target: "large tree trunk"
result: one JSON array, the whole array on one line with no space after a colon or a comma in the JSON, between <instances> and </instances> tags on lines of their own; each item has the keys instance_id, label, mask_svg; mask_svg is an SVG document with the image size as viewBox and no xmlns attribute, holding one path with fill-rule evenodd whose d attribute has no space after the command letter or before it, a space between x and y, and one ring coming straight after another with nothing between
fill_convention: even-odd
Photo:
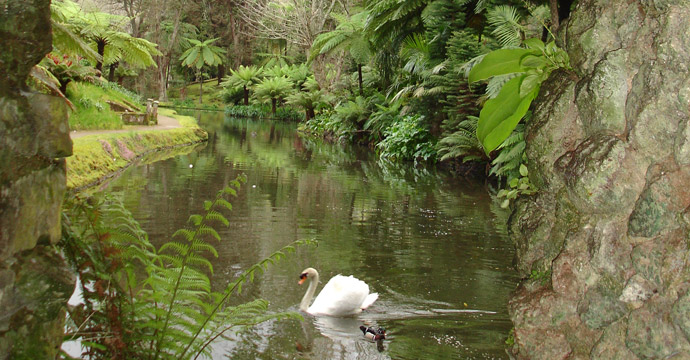
<instances>
[{"instance_id":1,"label":"large tree trunk","mask_svg":"<svg viewBox=\"0 0 690 360\"><path fill-rule=\"evenodd\" d=\"M200 86L199 102L200 106L202 104L203 88L203 76L201 72L202 71L198 71L197 76Z\"/></svg>"},{"instance_id":2,"label":"large tree trunk","mask_svg":"<svg viewBox=\"0 0 690 360\"><path fill-rule=\"evenodd\" d=\"M118 66L119 66L119 62L115 62L109 66L109 71L108 80L109 82L113 82L114 80L115 72Z\"/></svg>"},{"instance_id":3,"label":"large tree trunk","mask_svg":"<svg viewBox=\"0 0 690 360\"><path fill-rule=\"evenodd\" d=\"M101 60L97 61L96 68L101 76L102 76L103 57L106 44L105 40L101 39L100 39L96 41L97 47L97 53L101 56Z\"/></svg>"},{"instance_id":4,"label":"large tree trunk","mask_svg":"<svg viewBox=\"0 0 690 360\"><path fill-rule=\"evenodd\" d=\"M533 116L527 124L525 139L530 181L540 189L537 195L520 197L515 204L509 231L517 248L517 267L523 280L510 299L509 310L514 326L513 356L518 359L659 359L688 356L690 352L690 248L690 209L690 96L685 95L690 87L688 25L690 21L690 5L686 0L648 1L581 0L567 22L565 43L574 72L556 70L544 84L533 106Z\"/></svg>"},{"instance_id":5,"label":"large tree trunk","mask_svg":"<svg viewBox=\"0 0 690 360\"><path fill-rule=\"evenodd\" d=\"M220 86L222 79L225 75L225 67L223 64L219 64L218 67L217 85Z\"/></svg>"},{"instance_id":6,"label":"large tree trunk","mask_svg":"<svg viewBox=\"0 0 690 360\"><path fill-rule=\"evenodd\" d=\"M168 100L167 92L168 88L168 83L170 75L170 71L172 60L173 47L177 40L180 27L181 10L179 8L175 14L175 18L173 22L173 30L168 42L170 48L166 49L160 49L165 55L156 57L156 60L158 68L159 79L158 83L159 89L159 100L164 101ZM158 22L155 27L155 37L160 44L160 36L161 30Z\"/></svg>"},{"instance_id":7,"label":"large tree trunk","mask_svg":"<svg viewBox=\"0 0 690 360\"><path fill-rule=\"evenodd\" d=\"M551 30L554 34L558 31L559 25L558 3L558 0L550 0L549 3L551 19Z\"/></svg>"},{"instance_id":8,"label":"large tree trunk","mask_svg":"<svg viewBox=\"0 0 690 360\"><path fill-rule=\"evenodd\" d=\"M363 83L362 68L362 64L358 64L358 74L359 90L360 96L362 96L364 95L363 90Z\"/></svg>"}]
</instances>

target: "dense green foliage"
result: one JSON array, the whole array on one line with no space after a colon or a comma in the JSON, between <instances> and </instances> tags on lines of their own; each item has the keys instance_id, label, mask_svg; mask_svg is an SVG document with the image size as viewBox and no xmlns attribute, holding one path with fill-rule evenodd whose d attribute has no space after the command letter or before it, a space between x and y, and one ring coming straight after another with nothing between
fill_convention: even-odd
<instances>
[{"instance_id":1,"label":"dense green foliage","mask_svg":"<svg viewBox=\"0 0 690 360\"><path fill-rule=\"evenodd\" d=\"M477 131L477 136L482 143L487 154L498 147L512 132L528 110L533 99L537 96L541 84L550 74L554 69L569 67L569 61L567 53L557 47L553 41L545 45L541 40L532 38L524 41L527 48L501 49L493 51L485 56L480 63L473 67L469 74L469 81L474 82L497 76L511 76L510 80L504 83L496 97L487 101L481 111Z\"/></svg>"},{"instance_id":2,"label":"dense green foliage","mask_svg":"<svg viewBox=\"0 0 690 360\"><path fill-rule=\"evenodd\" d=\"M292 122L299 122L303 117L302 115L292 108L288 107L282 107L277 109L275 114L272 114L272 110L270 105L265 104L261 105L237 106L225 106L225 113L231 116L240 118L271 119Z\"/></svg>"},{"instance_id":3,"label":"dense green foliage","mask_svg":"<svg viewBox=\"0 0 690 360\"><path fill-rule=\"evenodd\" d=\"M235 195L245 178L240 176L219 192L213 200L204 202L204 214L189 216L189 227L174 232L173 239L157 249L149 242L146 234L119 202L108 196L98 196L85 199L67 199L63 224L63 238L61 245L73 266L77 269L81 283L82 303L70 309L67 339L80 340L88 358L103 358L192 359L200 355L209 356L211 343L225 332L233 328L251 326L271 319L302 318L296 313L268 313L266 301L258 299L237 305L229 305L229 299L242 291L242 286L271 264L294 251L296 245L307 244L312 241L299 241L281 249L243 272L222 291L212 291L208 274L213 274L213 267L206 257L219 255L209 240L221 240L213 224L229 225L229 221L220 211L233 209L227 198Z\"/></svg>"}]
</instances>

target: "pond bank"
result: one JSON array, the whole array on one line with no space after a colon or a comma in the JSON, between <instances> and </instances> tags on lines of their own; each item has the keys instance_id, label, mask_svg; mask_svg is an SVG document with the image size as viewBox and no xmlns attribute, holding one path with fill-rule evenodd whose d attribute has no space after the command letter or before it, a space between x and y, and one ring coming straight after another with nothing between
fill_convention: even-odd
<instances>
[{"instance_id":1,"label":"pond bank","mask_svg":"<svg viewBox=\"0 0 690 360\"><path fill-rule=\"evenodd\" d=\"M177 154L181 148L187 148L191 151L192 145L207 141L209 135L198 126L194 118L187 116L178 115L175 111L167 109L160 109L161 123L155 127L132 127L125 130L89 132L85 135L73 133L73 155L67 159L67 187L69 192L76 192L99 184L116 175L136 161L145 161L155 154L156 159L166 158Z\"/></svg>"}]
</instances>

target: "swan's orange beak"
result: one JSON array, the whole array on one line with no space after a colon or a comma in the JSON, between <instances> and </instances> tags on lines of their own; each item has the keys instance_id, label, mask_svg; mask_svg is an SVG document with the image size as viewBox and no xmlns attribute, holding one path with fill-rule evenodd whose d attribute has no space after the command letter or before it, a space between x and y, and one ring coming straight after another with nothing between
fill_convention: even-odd
<instances>
[{"instance_id":1,"label":"swan's orange beak","mask_svg":"<svg viewBox=\"0 0 690 360\"><path fill-rule=\"evenodd\" d=\"M299 285L301 285L305 282L306 278L307 277L300 279L298 282Z\"/></svg>"}]
</instances>

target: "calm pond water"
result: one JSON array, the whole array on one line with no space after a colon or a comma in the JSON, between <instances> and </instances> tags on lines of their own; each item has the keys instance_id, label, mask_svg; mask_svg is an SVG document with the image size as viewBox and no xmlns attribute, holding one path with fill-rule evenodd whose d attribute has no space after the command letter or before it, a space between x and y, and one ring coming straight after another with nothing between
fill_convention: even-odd
<instances>
[{"instance_id":1,"label":"calm pond water","mask_svg":"<svg viewBox=\"0 0 690 360\"><path fill-rule=\"evenodd\" d=\"M222 186L242 172L249 178L233 202L229 228L217 227L224 240L216 245L220 256L214 260L214 284L219 290L240 272L285 245L302 238L318 239L318 247L304 247L269 269L252 284L247 285L238 302L259 297L269 300L271 312L295 311L307 287L296 284L303 269L314 266L321 273L322 285L335 274L355 275L381 296L367 311L354 318L305 317L305 321L268 322L246 331L229 334L214 347L214 358L251 359L470 359L507 358L503 343L511 327L506 308L508 295L518 281L511 266L513 249L501 225L505 215L495 210L485 186L424 169L378 163L369 151L319 143L298 137L294 125L223 117L224 113L203 113L200 124L209 131L209 142L189 154L151 164L132 167L104 190L118 195L156 244L166 241L176 229L183 227L191 213L201 213L203 200L211 199ZM388 337L381 345L364 340L358 326L364 325L385 327Z\"/></svg>"}]
</instances>

